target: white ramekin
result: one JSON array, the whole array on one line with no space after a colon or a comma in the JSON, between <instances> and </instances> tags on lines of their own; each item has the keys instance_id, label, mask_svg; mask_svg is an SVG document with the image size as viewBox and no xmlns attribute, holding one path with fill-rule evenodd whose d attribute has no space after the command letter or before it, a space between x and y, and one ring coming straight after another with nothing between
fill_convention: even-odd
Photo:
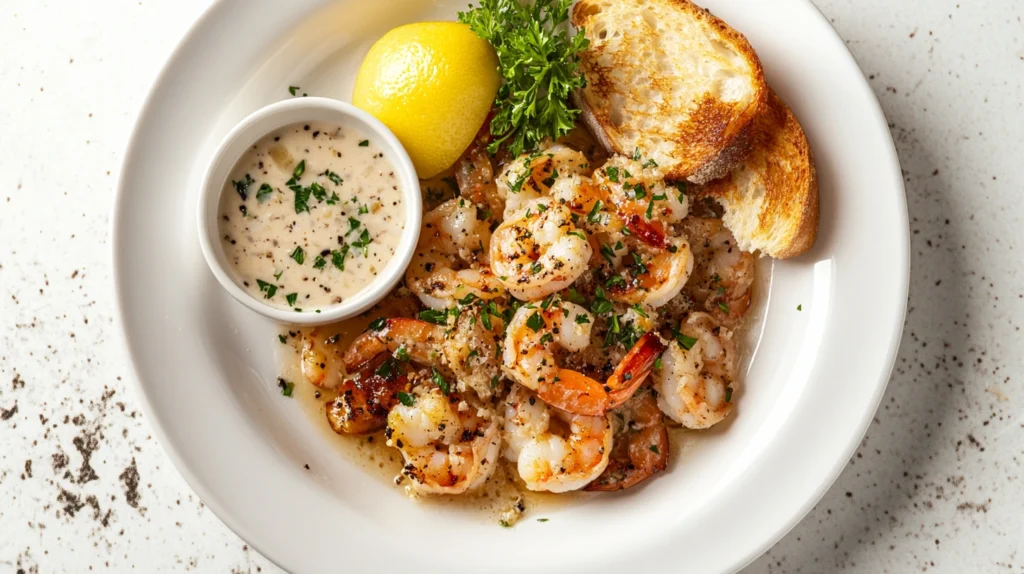
<instances>
[{"instance_id":1,"label":"white ramekin","mask_svg":"<svg viewBox=\"0 0 1024 574\"><path fill-rule=\"evenodd\" d=\"M237 300L254 311L279 322L303 325L317 325L346 319L365 311L385 296L401 279L411 259L418 240L422 215L422 203L417 175L413 164L399 141L387 127L369 114L347 103L328 98L303 97L286 100L269 105L248 116L232 129L217 148L204 176L198 204L198 229L201 248L207 264L223 288ZM383 270L363 290L339 303L313 310L299 312L270 306L244 289L230 268L220 240L217 221L220 198L231 171L247 149L267 134L291 124L311 121L324 121L355 129L373 138L381 147L385 156L395 168L402 194L405 213L405 226L394 255Z\"/></svg>"}]
</instances>

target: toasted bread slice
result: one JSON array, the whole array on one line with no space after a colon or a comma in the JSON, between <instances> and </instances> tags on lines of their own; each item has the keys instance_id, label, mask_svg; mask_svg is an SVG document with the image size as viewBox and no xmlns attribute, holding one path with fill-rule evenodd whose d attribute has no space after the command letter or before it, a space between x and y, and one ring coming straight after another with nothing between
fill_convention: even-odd
<instances>
[{"instance_id":1,"label":"toasted bread slice","mask_svg":"<svg viewBox=\"0 0 1024 574\"><path fill-rule=\"evenodd\" d=\"M572 12L572 23L584 31L591 44L581 54L581 67L589 84L573 96L586 123L608 150L631 156L637 148L644 159L654 159L669 178L701 183L726 175L746 154L749 129L762 106L768 90L758 58L744 36L702 8L686 0L579 0Z\"/></svg>"},{"instance_id":2,"label":"toasted bread slice","mask_svg":"<svg viewBox=\"0 0 1024 574\"><path fill-rule=\"evenodd\" d=\"M723 221L734 235L741 249L781 259L797 256L809 250L816 238L818 221L818 189L813 157L806 137L799 123L787 106L774 92L770 91L767 104L755 121L751 134L752 152L726 177L712 182L697 189L697 194L714 197L724 208Z\"/></svg>"}]
</instances>

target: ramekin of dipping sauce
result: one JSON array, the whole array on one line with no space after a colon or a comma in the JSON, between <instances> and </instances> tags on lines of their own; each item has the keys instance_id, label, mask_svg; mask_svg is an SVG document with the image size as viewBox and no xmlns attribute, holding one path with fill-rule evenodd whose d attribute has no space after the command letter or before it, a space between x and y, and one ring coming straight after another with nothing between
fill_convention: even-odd
<instances>
[{"instance_id":1,"label":"ramekin of dipping sauce","mask_svg":"<svg viewBox=\"0 0 1024 574\"><path fill-rule=\"evenodd\" d=\"M360 314L382 298L400 281L415 249L421 224L422 204L415 168L394 134L372 116L344 102L326 98L305 97L274 103L248 116L227 135L215 153L204 178L199 204L199 236L204 257L220 284L239 302L276 321L295 324L324 324Z\"/></svg>"}]
</instances>

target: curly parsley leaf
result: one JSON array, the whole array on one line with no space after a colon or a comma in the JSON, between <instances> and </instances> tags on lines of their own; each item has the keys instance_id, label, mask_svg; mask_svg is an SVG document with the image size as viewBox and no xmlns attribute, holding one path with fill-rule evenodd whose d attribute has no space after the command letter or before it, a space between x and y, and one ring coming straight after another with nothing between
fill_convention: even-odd
<instances>
[{"instance_id":1,"label":"curly parsley leaf","mask_svg":"<svg viewBox=\"0 0 1024 574\"><path fill-rule=\"evenodd\" d=\"M504 82L497 94L494 104L498 111L489 125L494 140L487 149L494 154L500 145L507 142L511 154L515 156L534 148L545 138L557 139L571 130L580 112L568 101L572 91L585 87L586 79L579 71L578 54L590 44L581 28L571 37L561 24L567 20L572 0L536 0L532 2L517 0L480 0L479 5L458 13L458 19L495 48Z\"/></svg>"}]
</instances>

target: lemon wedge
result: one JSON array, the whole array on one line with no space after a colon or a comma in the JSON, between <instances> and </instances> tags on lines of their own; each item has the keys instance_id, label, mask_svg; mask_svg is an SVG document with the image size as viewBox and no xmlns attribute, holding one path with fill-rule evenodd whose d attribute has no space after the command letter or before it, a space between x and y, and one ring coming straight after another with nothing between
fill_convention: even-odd
<instances>
[{"instance_id":1,"label":"lemon wedge","mask_svg":"<svg viewBox=\"0 0 1024 574\"><path fill-rule=\"evenodd\" d=\"M372 46L361 65L356 80L352 100L355 105L375 116L392 130L410 155L420 178L430 178L451 166L468 146L486 118L501 82L496 53L488 42L480 38L466 25L453 22L425 22L402 26L389 31Z\"/></svg>"}]
</instances>

